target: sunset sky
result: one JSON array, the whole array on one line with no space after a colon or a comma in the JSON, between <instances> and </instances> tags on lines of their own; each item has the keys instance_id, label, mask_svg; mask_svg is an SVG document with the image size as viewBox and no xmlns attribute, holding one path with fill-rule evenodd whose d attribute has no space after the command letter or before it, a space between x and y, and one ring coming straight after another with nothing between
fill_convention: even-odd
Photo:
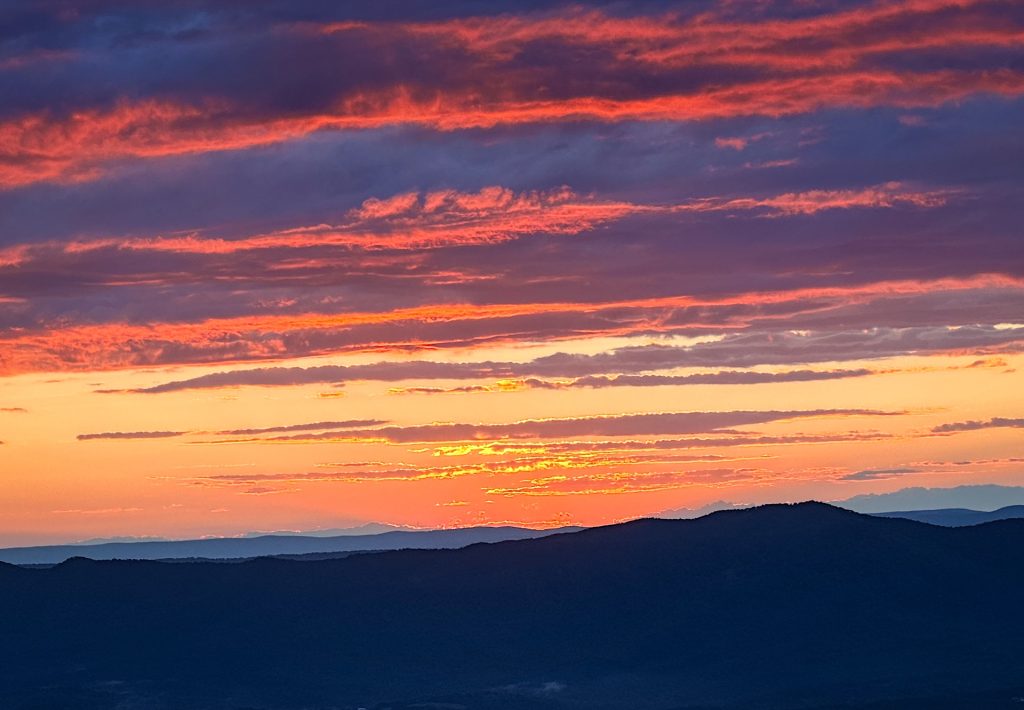
<instances>
[{"instance_id":1,"label":"sunset sky","mask_svg":"<svg viewBox=\"0 0 1024 710\"><path fill-rule=\"evenodd\" d=\"M421 0L246 2L9 0L0 17L0 545L30 544L112 536L187 537L348 526L373 521L412 526L600 524L718 501L834 500L913 486L1024 482L1024 3L1015 0L593 2Z\"/></svg>"}]
</instances>

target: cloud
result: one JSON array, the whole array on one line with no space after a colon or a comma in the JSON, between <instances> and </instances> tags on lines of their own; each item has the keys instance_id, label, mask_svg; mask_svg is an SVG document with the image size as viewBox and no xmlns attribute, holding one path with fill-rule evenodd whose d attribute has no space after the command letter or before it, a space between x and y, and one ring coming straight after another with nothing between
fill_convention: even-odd
<instances>
[{"instance_id":1,"label":"cloud","mask_svg":"<svg viewBox=\"0 0 1024 710\"><path fill-rule=\"evenodd\" d=\"M516 439L544 439L599 436L622 437L695 434L727 430L733 427L802 418L823 417L892 416L901 413L860 409L820 409L812 410L698 412L655 413L593 416L573 418L526 420L503 424L443 423L353 430L340 433L330 432L270 437L258 441L382 441L401 444L408 443Z\"/></svg>"},{"instance_id":2,"label":"cloud","mask_svg":"<svg viewBox=\"0 0 1024 710\"><path fill-rule=\"evenodd\" d=\"M262 486L254 486L240 492L244 495L261 496L289 492L288 490Z\"/></svg>"},{"instance_id":3,"label":"cloud","mask_svg":"<svg viewBox=\"0 0 1024 710\"><path fill-rule=\"evenodd\" d=\"M487 376L488 365L428 362L381 362L370 365L328 365L308 367L275 367L214 373L139 389L132 392L154 394L194 389L248 386L287 386L329 383L337 384L343 381L373 380L382 381L398 381L408 379L439 378L443 379Z\"/></svg>"},{"instance_id":4,"label":"cloud","mask_svg":"<svg viewBox=\"0 0 1024 710\"><path fill-rule=\"evenodd\" d=\"M950 4L936 0L861 6L788 17L777 11L744 22L732 16L726 3L696 15L644 13L641 5L615 14L569 7L471 16L452 11L441 19L366 18L360 11L280 14L248 10L243 33L233 12L213 12L203 20L202 41L186 42L156 30L153 37L119 35L107 26L137 27L139 19L108 7L58 22L62 31L8 59L7 94L18 99L5 105L0 126L0 184L10 188L43 181L79 183L99 178L118 163L249 149L294 141L319 132L363 130L410 124L441 132L559 122L698 121L753 116L784 116L837 108L930 108L984 93L1014 97L1024 91L1024 81L1013 63L999 60L1019 42L1019 32L1003 5L974 1ZM193 11L173 6L152 27L195 23ZM340 65L355 68L345 73L330 70ZM580 68L567 77L564 66ZM302 73L301 91L293 82ZM46 62L38 50L52 52Z\"/></svg>"},{"instance_id":5,"label":"cloud","mask_svg":"<svg viewBox=\"0 0 1024 710\"><path fill-rule=\"evenodd\" d=\"M28 410L22 407L0 407L0 413L12 413L23 414L28 412Z\"/></svg>"},{"instance_id":6,"label":"cloud","mask_svg":"<svg viewBox=\"0 0 1024 710\"><path fill-rule=\"evenodd\" d=\"M412 469L357 471L320 471L304 473L260 474L253 475L230 474L197 479L196 484L233 488L246 487L245 491L258 490L261 494L283 492L282 489L253 484L261 481L292 484L323 483L413 482L471 476L517 475L546 474L538 477L522 480L520 485L498 487L488 483L484 490L487 495L508 497L523 496L549 496L646 493L713 483L735 482L752 478L761 473L760 469L732 469L716 468L681 471L652 471L596 470L615 463L523 460L488 464Z\"/></svg>"},{"instance_id":7,"label":"cloud","mask_svg":"<svg viewBox=\"0 0 1024 710\"><path fill-rule=\"evenodd\" d=\"M871 370L862 369L821 371L805 370L777 373L730 371L689 375L592 375L568 381L541 380L533 378L518 380L502 380L493 385L477 385L449 388L412 387L408 388L393 388L388 391L397 394L427 394L519 391L526 389L561 390L580 388L595 389L624 386L638 387L704 385L744 385L789 382L823 381L867 376L875 373Z\"/></svg>"},{"instance_id":8,"label":"cloud","mask_svg":"<svg viewBox=\"0 0 1024 710\"><path fill-rule=\"evenodd\" d=\"M809 370L799 370L779 373L761 372L727 371L702 374L672 376L668 375L638 375L590 376L577 379L571 383L571 387L598 388L620 386L709 385L744 385L789 382L799 382L822 381L861 377L874 374L873 370L860 369L819 371Z\"/></svg>"},{"instance_id":9,"label":"cloud","mask_svg":"<svg viewBox=\"0 0 1024 710\"><path fill-rule=\"evenodd\" d=\"M309 367L275 367L226 371L139 388L133 392L152 394L199 389L247 386L287 386L355 381L397 382L402 380L535 379L530 385L540 388L547 386L538 378L587 378L580 387L615 386L611 379L597 377L612 374L625 375L686 367L749 367L882 358L901 355L961 351L975 352L1019 342L1024 338L1024 330L979 326L956 328L939 327L879 328L851 331L767 331L731 334L718 339L687 346L657 344L625 347L595 354L557 353L524 363L487 361L479 362L387 361L362 365L328 365ZM779 374L726 372L681 376L675 382L646 379L623 380L620 384L751 384L761 382L860 376L860 369L812 375L810 370Z\"/></svg>"},{"instance_id":10,"label":"cloud","mask_svg":"<svg viewBox=\"0 0 1024 710\"><path fill-rule=\"evenodd\" d=\"M896 467L898 468L878 469L868 469L855 472L842 476L840 480L853 481L867 481L892 478L909 474L921 473L923 469L907 467Z\"/></svg>"},{"instance_id":11,"label":"cloud","mask_svg":"<svg viewBox=\"0 0 1024 710\"><path fill-rule=\"evenodd\" d=\"M755 469L703 469L692 471L624 473L618 472L593 474L578 476L552 476L526 481L524 485L487 488L487 495L507 497L550 497L643 494L693 487L697 485L735 483L756 477L759 471Z\"/></svg>"},{"instance_id":12,"label":"cloud","mask_svg":"<svg viewBox=\"0 0 1024 710\"><path fill-rule=\"evenodd\" d=\"M619 451L673 450L728 447L748 447L873 441L891 439L893 435L882 432L855 432L838 434L816 435L799 434L783 436L768 436L736 431L730 436L725 436L673 439L602 441L557 441L553 442L507 443L492 441L484 443L465 443L449 446L435 446L432 450L433 456L465 456L469 455L496 456L512 454L562 454L578 452Z\"/></svg>"},{"instance_id":13,"label":"cloud","mask_svg":"<svg viewBox=\"0 0 1024 710\"><path fill-rule=\"evenodd\" d=\"M408 250L498 243L531 234L574 235L632 214L661 211L669 208L595 199L578 195L565 186L550 190L516 192L500 186L488 186L471 193L451 189L403 193L386 199L370 198L346 214L346 220L339 224L316 224L227 239L196 234L158 237L105 238L11 246L0 253L0 265L33 267L31 262L37 253L44 261L55 250L71 256L100 252L116 259L126 253L148 252L178 254L219 255L258 251L326 249ZM754 202L736 202L736 209L751 209L768 205ZM731 209L725 205L700 205L692 209Z\"/></svg>"},{"instance_id":14,"label":"cloud","mask_svg":"<svg viewBox=\"0 0 1024 710\"><path fill-rule=\"evenodd\" d=\"M189 255L209 257L256 252L279 258L282 251L301 250L309 262L329 262L330 255L339 253L351 261L350 251L366 252L422 250L496 244L532 235L577 235L637 215L672 215L751 212L768 217L810 215L827 210L877 209L907 206L922 208L940 207L960 191L948 189L922 190L894 181L883 184L847 190L816 190L760 196L721 196L697 198L674 204L644 204L578 195L566 185L546 191L515 191L499 186L486 186L475 192L463 192L452 189L402 193L384 199L370 198L347 212L342 223L295 226L268 233L249 234L230 238L195 233L173 236L81 239L12 245L0 250L0 264L12 271L94 265L109 269L118 262L129 262L142 253ZM105 257L101 263L90 262L90 256L98 253ZM138 277L150 282L158 275L150 272ZM121 274L119 284L126 285L130 274Z\"/></svg>"},{"instance_id":15,"label":"cloud","mask_svg":"<svg viewBox=\"0 0 1024 710\"><path fill-rule=\"evenodd\" d=\"M115 515L127 513L134 513L143 512L143 509L138 507L112 507L108 508L82 509L60 509L49 511L53 514L62 515Z\"/></svg>"},{"instance_id":16,"label":"cloud","mask_svg":"<svg viewBox=\"0 0 1024 710\"><path fill-rule=\"evenodd\" d=\"M472 476L518 475L557 472L575 475L579 472L613 468L624 469L654 465L673 465L682 462L712 462L743 460L716 455L667 455L646 453L642 455L614 452L610 454L540 454L480 462L438 466L424 466L387 464L319 465L318 470L304 473L259 473L217 474L195 479L201 485L222 485L233 486L250 485L262 482L343 482L348 483L394 481L412 482L432 479L441 480ZM648 475L642 471L631 474L637 476Z\"/></svg>"},{"instance_id":17,"label":"cloud","mask_svg":"<svg viewBox=\"0 0 1024 710\"><path fill-rule=\"evenodd\" d=\"M220 435L231 436L253 435L302 431L337 430L373 426L387 423L387 420L369 419L354 419L339 421L327 421L260 428L252 428L228 430L215 432Z\"/></svg>"},{"instance_id":18,"label":"cloud","mask_svg":"<svg viewBox=\"0 0 1024 710\"><path fill-rule=\"evenodd\" d=\"M825 210L864 208L891 208L902 205L926 208L944 205L952 191L918 191L908 190L899 181L862 189L842 190L816 190L758 198L745 197L725 198L712 198L674 207L677 211L711 212L715 211L736 212L750 210L761 210L768 216L812 215Z\"/></svg>"},{"instance_id":19,"label":"cloud","mask_svg":"<svg viewBox=\"0 0 1024 710\"><path fill-rule=\"evenodd\" d=\"M188 433L184 431L140 431L138 432L108 432L79 434L76 438L81 441L90 440L120 440L143 439L159 439L177 437L182 436Z\"/></svg>"},{"instance_id":20,"label":"cloud","mask_svg":"<svg viewBox=\"0 0 1024 710\"><path fill-rule=\"evenodd\" d=\"M978 430L992 428L1024 428L1024 418L993 417L992 419L982 421L976 420L971 420L962 422L950 423L937 426L931 430L935 433L951 433Z\"/></svg>"}]
</instances>

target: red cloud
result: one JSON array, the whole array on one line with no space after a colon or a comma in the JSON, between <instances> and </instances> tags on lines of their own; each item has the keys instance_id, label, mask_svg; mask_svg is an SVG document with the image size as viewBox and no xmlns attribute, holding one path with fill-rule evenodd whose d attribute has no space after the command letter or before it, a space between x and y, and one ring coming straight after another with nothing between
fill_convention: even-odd
<instances>
[{"instance_id":1,"label":"red cloud","mask_svg":"<svg viewBox=\"0 0 1024 710\"><path fill-rule=\"evenodd\" d=\"M388 59L389 72L357 86L330 84L314 87L317 109L304 112L274 110L227 91L202 98L147 96L104 107L77 107L62 115L44 112L24 115L0 123L0 185L8 188L45 180L92 180L112 161L242 149L296 139L321 130L352 130L406 124L449 130L556 121L697 120L759 115L782 116L826 108L929 107L983 93L1012 96L1024 94L1024 75L1015 69L993 64L976 70L921 71L884 61L885 57L952 50L1019 48L1024 42L1024 32L1002 18L1000 6L981 1L910 0L794 19L739 22L711 13L680 20L676 15L616 17L595 11L456 19L438 23L345 23L321 26L299 25L277 30L297 42L314 32L343 66L351 49L350 34L373 44ZM589 65L567 84L561 62L575 60L584 51ZM680 73L701 74L706 80L700 85L679 78ZM664 88L644 91L641 77ZM419 70L424 64L434 69L428 82ZM541 43L549 50L536 56L530 50Z\"/></svg>"}]
</instances>

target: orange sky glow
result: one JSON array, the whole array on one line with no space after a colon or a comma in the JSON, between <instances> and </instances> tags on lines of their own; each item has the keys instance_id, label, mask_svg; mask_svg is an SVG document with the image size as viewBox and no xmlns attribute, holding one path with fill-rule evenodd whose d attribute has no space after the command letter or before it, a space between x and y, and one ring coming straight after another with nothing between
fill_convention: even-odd
<instances>
[{"instance_id":1,"label":"orange sky glow","mask_svg":"<svg viewBox=\"0 0 1024 710\"><path fill-rule=\"evenodd\" d=\"M589 9L553 2L501 13L436 8L392 18L328 11L321 17L255 16L237 26L216 14L183 22L196 36L128 31L67 17L62 48L0 44L0 84L18 97L0 110L0 546L119 536L197 537L385 523L425 528L477 525L597 525L717 502L834 501L913 486L1024 485L1024 245L1021 233L1024 15L992 0L840 3L768 3L744 15L725 1L659 10L653 2Z\"/></svg>"}]
</instances>

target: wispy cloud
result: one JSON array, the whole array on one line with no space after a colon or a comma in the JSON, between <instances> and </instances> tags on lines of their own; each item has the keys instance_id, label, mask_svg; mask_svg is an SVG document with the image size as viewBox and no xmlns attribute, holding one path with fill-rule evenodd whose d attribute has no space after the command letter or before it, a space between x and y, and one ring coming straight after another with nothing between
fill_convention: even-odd
<instances>
[{"instance_id":1,"label":"wispy cloud","mask_svg":"<svg viewBox=\"0 0 1024 710\"><path fill-rule=\"evenodd\" d=\"M868 442L895 438L891 434L876 431L818 435L801 434L778 436L770 436L736 431L727 436L662 439L603 441L568 441L512 443L494 441L483 443L464 443L447 446L436 446L432 448L433 455L442 457L475 455L486 456L500 456L514 454L560 454L584 452L615 451L678 450L709 448L781 446L851 442Z\"/></svg>"},{"instance_id":2,"label":"wispy cloud","mask_svg":"<svg viewBox=\"0 0 1024 710\"><path fill-rule=\"evenodd\" d=\"M503 380L491 385L477 385L449 388L412 387L408 388L392 388L388 391L395 394L426 394L519 391L525 389L560 390L579 388L596 389L625 386L632 387L679 386L690 385L742 385L797 382L823 381L867 376L875 373L871 370L862 368L851 370L836 370L824 371L802 370L779 373L739 371L732 371L687 375L593 375L566 381L533 379Z\"/></svg>"},{"instance_id":3,"label":"wispy cloud","mask_svg":"<svg viewBox=\"0 0 1024 710\"><path fill-rule=\"evenodd\" d=\"M248 386L283 386L360 381L396 382L405 380L524 379L535 378L534 387L545 387L539 377L588 378L580 387L656 384L657 380L605 380L599 376L614 374L623 375L686 367L747 367L880 358L907 354L982 350L1024 340L1024 330L973 326L953 329L944 327L882 328L852 331L768 331L733 334L717 339L688 346L660 345L629 346L598 354L557 353L525 363L484 361L480 362L389 361L360 365L328 365L308 367L275 367L225 371L139 388L133 392L152 394L197 389ZM845 376L839 371L819 376L804 373L780 374L725 372L681 376L671 384L748 384L790 379L829 379ZM848 376L862 376L859 369L845 371Z\"/></svg>"},{"instance_id":4,"label":"wispy cloud","mask_svg":"<svg viewBox=\"0 0 1024 710\"><path fill-rule=\"evenodd\" d=\"M727 430L733 427L785 420L820 417L866 417L898 415L902 412L857 409L819 409L815 410L698 412L677 412L592 416L572 418L526 420L501 424L483 424L461 423L397 426L308 434L296 434L257 439L260 441L380 441L394 443L414 443L514 439L543 439L598 436L622 437L696 434Z\"/></svg>"},{"instance_id":5,"label":"wispy cloud","mask_svg":"<svg viewBox=\"0 0 1024 710\"><path fill-rule=\"evenodd\" d=\"M897 468L875 469L867 469L858 471L842 476L840 480L853 481L867 481L892 478L910 474L921 473L923 469L908 467L895 467Z\"/></svg>"},{"instance_id":6,"label":"wispy cloud","mask_svg":"<svg viewBox=\"0 0 1024 710\"><path fill-rule=\"evenodd\" d=\"M351 420L315 422L267 427L263 428L250 428L226 430L215 433L226 436L261 435L260 434L308 431L341 430L345 429L366 427L386 424L387 420L369 419L355 419Z\"/></svg>"},{"instance_id":7,"label":"wispy cloud","mask_svg":"<svg viewBox=\"0 0 1024 710\"><path fill-rule=\"evenodd\" d=\"M445 131L552 122L693 121L750 116L785 116L831 108L933 107L981 93L1015 96L1024 91L1021 74L988 58L993 50L1015 47L1021 34L991 3L906 2L863 7L796 18L775 17L743 23L713 10L700 18L638 13L626 17L591 11L452 18L441 22L318 21L276 23L270 16L252 18L265 49L253 58L251 41L240 42L228 31L215 47L203 47L203 77L190 75L189 53L171 44L138 47L137 62L161 62L182 76L174 91L125 71L120 100L82 103L63 113L25 110L0 125L0 147L9 157L0 173L0 184L12 187L45 180L75 182L97 179L112 162L239 150L293 141L317 132L374 129L410 124ZM261 56L288 57L287 66L306 59L303 101L289 100L287 83L268 70L258 92L232 72L247 59L262 67ZM61 58L89 79L118 59L110 49L88 61L71 53ZM378 62L359 77L315 70L311 66L354 66L371 46ZM981 68L924 58L977 53ZM32 77L38 63L25 62L11 66ZM568 81L563 70L569 64L585 68ZM85 12L75 30L85 32L93 17ZM911 22L919 32L904 31Z\"/></svg>"},{"instance_id":8,"label":"wispy cloud","mask_svg":"<svg viewBox=\"0 0 1024 710\"><path fill-rule=\"evenodd\" d=\"M972 420L960 422L948 423L934 427L932 431L936 433L950 433L970 431L993 428L1024 428L1024 418L993 417L987 420Z\"/></svg>"},{"instance_id":9,"label":"wispy cloud","mask_svg":"<svg viewBox=\"0 0 1024 710\"><path fill-rule=\"evenodd\" d=\"M81 441L92 440L121 440L144 439L162 439L183 436L189 432L183 431L151 431L119 432L106 432L79 434L76 438Z\"/></svg>"}]
</instances>

